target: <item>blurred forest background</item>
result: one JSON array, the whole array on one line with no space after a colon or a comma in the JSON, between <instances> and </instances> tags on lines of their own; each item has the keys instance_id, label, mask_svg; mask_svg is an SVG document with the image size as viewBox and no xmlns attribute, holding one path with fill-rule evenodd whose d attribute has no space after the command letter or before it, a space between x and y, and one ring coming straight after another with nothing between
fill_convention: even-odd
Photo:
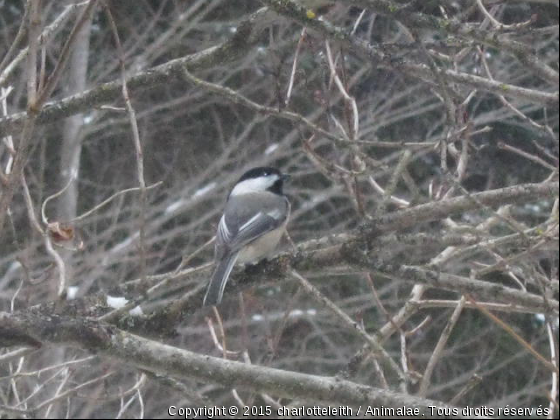
<instances>
[{"instance_id":1,"label":"blurred forest background","mask_svg":"<svg viewBox=\"0 0 560 420\"><path fill-rule=\"evenodd\" d=\"M350 387L361 383L370 405L419 406L425 413L431 399L434 405L547 408L549 418L558 417L558 0L347 0L310 2L302 7L295 1L175 0L76 1L0 0L0 417L166 417L168 407L360 405ZM244 170L261 165L274 165L293 176L285 190L292 203L292 216L280 256L255 267L235 269L217 311L201 305L213 255L212 239L229 189ZM322 392L310 385L300 390L303 379L334 386ZM212 356L194 367L199 354ZM241 362L230 366L220 358Z\"/></svg>"}]
</instances>

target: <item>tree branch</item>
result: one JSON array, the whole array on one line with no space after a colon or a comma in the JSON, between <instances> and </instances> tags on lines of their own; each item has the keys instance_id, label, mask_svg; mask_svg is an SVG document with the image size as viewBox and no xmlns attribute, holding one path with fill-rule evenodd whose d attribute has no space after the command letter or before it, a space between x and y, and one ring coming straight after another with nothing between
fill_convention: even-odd
<instances>
[{"instance_id":1,"label":"tree branch","mask_svg":"<svg viewBox=\"0 0 560 420\"><path fill-rule=\"evenodd\" d=\"M433 77L432 73L427 65L412 62L405 60L394 61L391 56L386 54L379 48L351 35L341 28L337 27L322 19L310 19L303 8L296 6L295 3L276 0L261 0L265 4L285 17L315 30L322 35L335 40L349 50L378 66L382 65L403 73L414 78L429 78ZM550 93L492 80L475 75L447 69L441 69L442 75L454 82L478 88L495 94L513 97L530 102L549 106L557 108L559 101L559 92ZM421 16L417 19L423 22L422 26L434 28L441 22L434 17ZM374 3L386 3L388 10L394 8L395 12L391 16L398 17L410 12L398 13L396 12L403 7L388 1ZM417 21L413 21L411 25L422 27ZM410 20L405 18L404 22L411 26Z\"/></svg>"},{"instance_id":2,"label":"tree branch","mask_svg":"<svg viewBox=\"0 0 560 420\"><path fill-rule=\"evenodd\" d=\"M246 55L248 50L255 45L259 36L274 15L264 8L252 14L239 25L235 34L227 41L221 44L187 56L173 60L129 77L126 84L131 95L143 90L153 88L181 77L181 70L187 68L191 71L209 68L230 62ZM75 114L88 111L92 109L119 99L122 95L122 81L120 79L102 84L84 92L63 99L58 101L45 104L39 114L36 123L41 124L51 123ZM0 137L19 131L28 117L24 111L4 118L0 119Z\"/></svg>"},{"instance_id":3,"label":"tree branch","mask_svg":"<svg viewBox=\"0 0 560 420\"><path fill-rule=\"evenodd\" d=\"M190 351L167 345L125 332L107 324L56 315L47 316L35 311L12 313L0 313L0 337L26 336L26 342L33 341L46 345L68 346L76 347L115 359L130 366L158 374L164 374L179 378L217 384L228 388L237 387L259 392L269 393L280 397L354 406L408 407L418 410L418 415L433 415L430 407L448 407L444 403L358 384L349 381L247 364L199 354Z\"/></svg>"}]
</instances>

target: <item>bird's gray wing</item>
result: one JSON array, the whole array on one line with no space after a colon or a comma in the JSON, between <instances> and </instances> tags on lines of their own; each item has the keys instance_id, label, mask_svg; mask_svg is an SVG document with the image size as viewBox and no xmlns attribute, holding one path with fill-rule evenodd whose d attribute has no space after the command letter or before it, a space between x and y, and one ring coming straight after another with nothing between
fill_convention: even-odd
<instances>
[{"instance_id":1,"label":"bird's gray wing","mask_svg":"<svg viewBox=\"0 0 560 420\"><path fill-rule=\"evenodd\" d=\"M224 214L221 219L217 230L216 251L216 256L225 256L238 251L246 245L266 233L282 225L286 220L289 210L289 203L286 198L272 194L264 194L245 194L240 197L230 197L224 210ZM256 214L253 209L260 209Z\"/></svg>"},{"instance_id":2,"label":"bird's gray wing","mask_svg":"<svg viewBox=\"0 0 560 420\"><path fill-rule=\"evenodd\" d=\"M259 212L246 221L242 224L228 223L228 218L225 214L220 221L217 234L217 245L226 248L231 252L235 252L264 234L277 228L283 223L284 219L275 218L274 212L270 214L263 212Z\"/></svg>"}]
</instances>

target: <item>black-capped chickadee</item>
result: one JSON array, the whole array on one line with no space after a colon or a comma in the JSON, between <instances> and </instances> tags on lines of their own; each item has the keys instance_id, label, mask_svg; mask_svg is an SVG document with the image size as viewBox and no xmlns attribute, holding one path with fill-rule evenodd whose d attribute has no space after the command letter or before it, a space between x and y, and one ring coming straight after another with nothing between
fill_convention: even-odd
<instances>
[{"instance_id":1,"label":"black-capped chickadee","mask_svg":"<svg viewBox=\"0 0 560 420\"><path fill-rule=\"evenodd\" d=\"M290 177L271 167L256 167L245 172L237 182L228 197L222 218L219 223L216 235L215 252L215 267L211 277L203 303L204 307L221 303L224 289L232 269L235 263L250 263L255 262L271 254L277 246L284 232L290 211L290 204L287 198L283 193L283 183Z\"/></svg>"}]
</instances>

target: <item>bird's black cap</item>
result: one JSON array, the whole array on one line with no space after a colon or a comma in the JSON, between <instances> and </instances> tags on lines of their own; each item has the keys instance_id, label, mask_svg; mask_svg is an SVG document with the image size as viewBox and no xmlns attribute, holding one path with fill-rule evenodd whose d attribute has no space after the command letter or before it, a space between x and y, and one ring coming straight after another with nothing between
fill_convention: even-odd
<instances>
[{"instance_id":1,"label":"bird's black cap","mask_svg":"<svg viewBox=\"0 0 560 420\"><path fill-rule=\"evenodd\" d=\"M256 167L247 171L242 175L238 181L239 182L249 179L276 174L280 177L282 177L282 173L276 168L272 167Z\"/></svg>"}]
</instances>

